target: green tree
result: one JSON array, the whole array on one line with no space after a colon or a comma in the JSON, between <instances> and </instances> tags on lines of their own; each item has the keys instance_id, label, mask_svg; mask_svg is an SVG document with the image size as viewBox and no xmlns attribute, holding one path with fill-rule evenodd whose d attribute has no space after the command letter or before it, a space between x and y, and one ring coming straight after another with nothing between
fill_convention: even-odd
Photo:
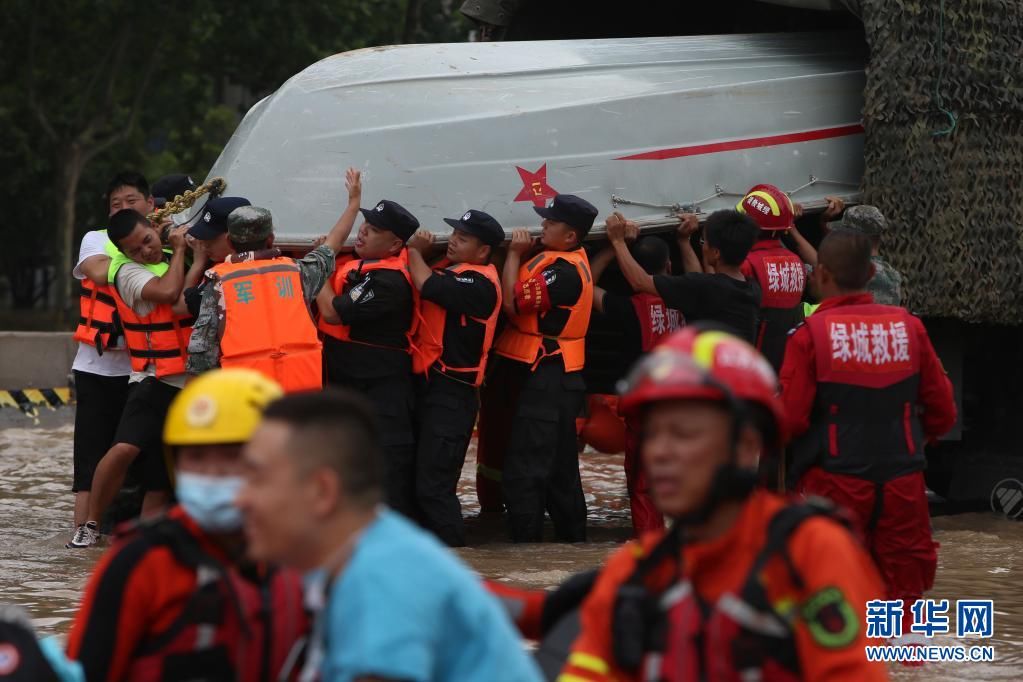
<instances>
[{"instance_id":1,"label":"green tree","mask_svg":"<svg viewBox=\"0 0 1023 682\"><path fill-rule=\"evenodd\" d=\"M10 132L11 144L0 146L4 186L17 201L10 202L5 219L5 245L0 258L16 307L36 306L51 281L56 285L58 306L65 310L70 302L72 251L82 230L102 224L106 216L102 195L107 177L124 168L141 169L151 179L176 170L203 177L249 104L275 90L286 79L317 60L342 51L411 40L415 42L462 39L468 27L447 0L257 0L239 1L185 0L173 3L102 0L86 3L79 0L8 0L0 17L0 39L6 48L0 66L0 125Z\"/></svg>"}]
</instances>

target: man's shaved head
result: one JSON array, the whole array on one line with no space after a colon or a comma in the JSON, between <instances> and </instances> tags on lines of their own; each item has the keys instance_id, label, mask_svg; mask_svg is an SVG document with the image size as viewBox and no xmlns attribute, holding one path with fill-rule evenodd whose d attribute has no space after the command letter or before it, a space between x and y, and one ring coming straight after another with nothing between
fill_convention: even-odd
<instances>
[{"instance_id":1,"label":"man's shaved head","mask_svg":"<svg viewBox=\"0 0 1023 682\"><path fill-rule=\"evenodd\" d=\"M829 272L837 286L846 291L859 291L864 289L873 275L871 256L872 249L870 239L861 232L843 228L839 228L831 231L822 241L818 250L818 265Z\"/></svg>"}]
</instances>

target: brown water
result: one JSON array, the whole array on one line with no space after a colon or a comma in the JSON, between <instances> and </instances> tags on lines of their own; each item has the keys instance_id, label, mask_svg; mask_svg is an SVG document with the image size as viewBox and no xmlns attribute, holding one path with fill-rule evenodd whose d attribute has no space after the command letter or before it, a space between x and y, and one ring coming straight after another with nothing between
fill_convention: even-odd
<instances>
[{"instance_id":1,"label":"brown water","mask_svg":"<svg viewBox=\"0 0 1023 682\"><path fill-rule=\"evenodd\" d=\"M72 501L70 486L72 429L69 412L46 420L47 427L33 427L30 421L6 420L0 428L0 577L0 603L17 603L32 613L37 628L45 634L66 632L81 594L80 589L101 550L68 551L62 547L71 533ZM935 537L941 544L937 581L931 597L950 599L989 598L995 601L995 636L984 643L995 647L995 663L933 664L921 669L892 669L897 680L1023 680L1023 523L1007 521L986 512L934 517ZM467 462L459 490L469 523L469 546L458 553L483 575L530 587L552 587L575 572L597 565L629 535L628 503L624 491L621 457L587 453L583 457L582 472L590 518L591 542L579 545L512 545L504 543L500 519L480 518L473 490L473 461ZM938 637L935 643L952 643L953 637Z\"/></svg>"}]
</instances>

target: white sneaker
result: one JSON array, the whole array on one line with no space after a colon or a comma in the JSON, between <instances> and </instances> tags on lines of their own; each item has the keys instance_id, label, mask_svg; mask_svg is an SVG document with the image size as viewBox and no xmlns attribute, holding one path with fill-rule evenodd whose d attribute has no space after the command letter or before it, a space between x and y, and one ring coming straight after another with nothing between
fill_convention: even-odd
<instances>
[{"instance_id":1,"label":"white sneaker","mask_svg":"<svg viewBox=\"0 0 1023 682\"><path fill-rule=\"evenodd\" d=\"M64 546L69 549L76 548L85 548L93 546L98 543L100 535L98 529L94 523L90 522L78 526L70 542Z\"/></svg>"}]
</instances>

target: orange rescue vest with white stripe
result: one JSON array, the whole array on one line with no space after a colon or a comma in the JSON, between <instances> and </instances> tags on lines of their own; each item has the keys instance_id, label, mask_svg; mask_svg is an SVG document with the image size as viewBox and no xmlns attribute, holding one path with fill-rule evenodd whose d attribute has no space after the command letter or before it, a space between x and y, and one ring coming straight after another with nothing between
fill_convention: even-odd
<instances>
[{"instance_id":1,"label":"orange rescue vest with white stripe","mask_svg":"<svg viewBox=\"0 0 1023 682\"><path fill-rule=\"evenodd\" d=\"M420 311L420 321L415 337L413 357L413 373L424 374L436 363L440 372L474 373L473 386L479 386L482 382L488 355L492 344L498 318L501 308L501 287L496 268L492 265L478 265L459 263L446 268L447 272L454 276L465 271L473 271L481 274L494 285L497 296L495 308L487 318L469 318L483 325L485 329L479 364L474 367L451 367L442 362L443 342L448 310L431 301L423 300ZM461 324L465 327L467 320L463 314Z\"/></svg>"},{"instance_id":2,"label":"orange rescue vest with white stripe","mask_svg":"<svg viewBox=\"0 0 1023 682\"><path fill-rule=\"evenodd\" d=\"M287 392L322 389L322 347L304 297L299 266L289 257L234 263L220 263L211 269L221 283L225 314L220 363L222 367L243 367L256 370L278 382Z\"/></svg>"},{"instance_id":3,"label":"orange rescue vest with white stripe","mask_svg":"<svg viewBox=\"0 0 1023 682\"><path fill-rule=\"evenodd\" d=\"M365 273L380 269L387 269L399 271L403 276L411 289L413 297L413 313L410 328L406 336L409 340L408 348L396 349L402 350L411 354L413 346L412 340L415 334L418 324L419 292L413 284L408 265L408 256L407 249L403 248L396 256L382 259L356 259L348 261L336 270L330 281L337 296L343 295L350 273ZM340 341L346 341L356 343L363 343L351 339L351 327L342 323L332 324L327 322L321 318L317 326L320 331Z\"/></svg>"},{"instance_id":4,"label":"orange rescue vest with white stripe","mask_svg":"<svg viewBox=\"0 0 1023 682\"><path fill-rule=\"evenodd\" d=\"M546 251L539 254L520 268L519 282L538 276L545 268L559 259L569 262L577 269L582 285L582 292L574 305L561 307L570 311L569 317L563 329L557 336L549 337L539 332L539 320L547 312L530 312L514 315L510 320L510 324L499 337L494 348L497 354L518 361L533 364L546 356L561 355L567 372L580 371L585 365L585 339L592 311L593 283L586 251L580 248L573 251ZM545 339L557 341L558 350L551 352L546 350L543 343Z\"/></svg>"}]
</instances>

